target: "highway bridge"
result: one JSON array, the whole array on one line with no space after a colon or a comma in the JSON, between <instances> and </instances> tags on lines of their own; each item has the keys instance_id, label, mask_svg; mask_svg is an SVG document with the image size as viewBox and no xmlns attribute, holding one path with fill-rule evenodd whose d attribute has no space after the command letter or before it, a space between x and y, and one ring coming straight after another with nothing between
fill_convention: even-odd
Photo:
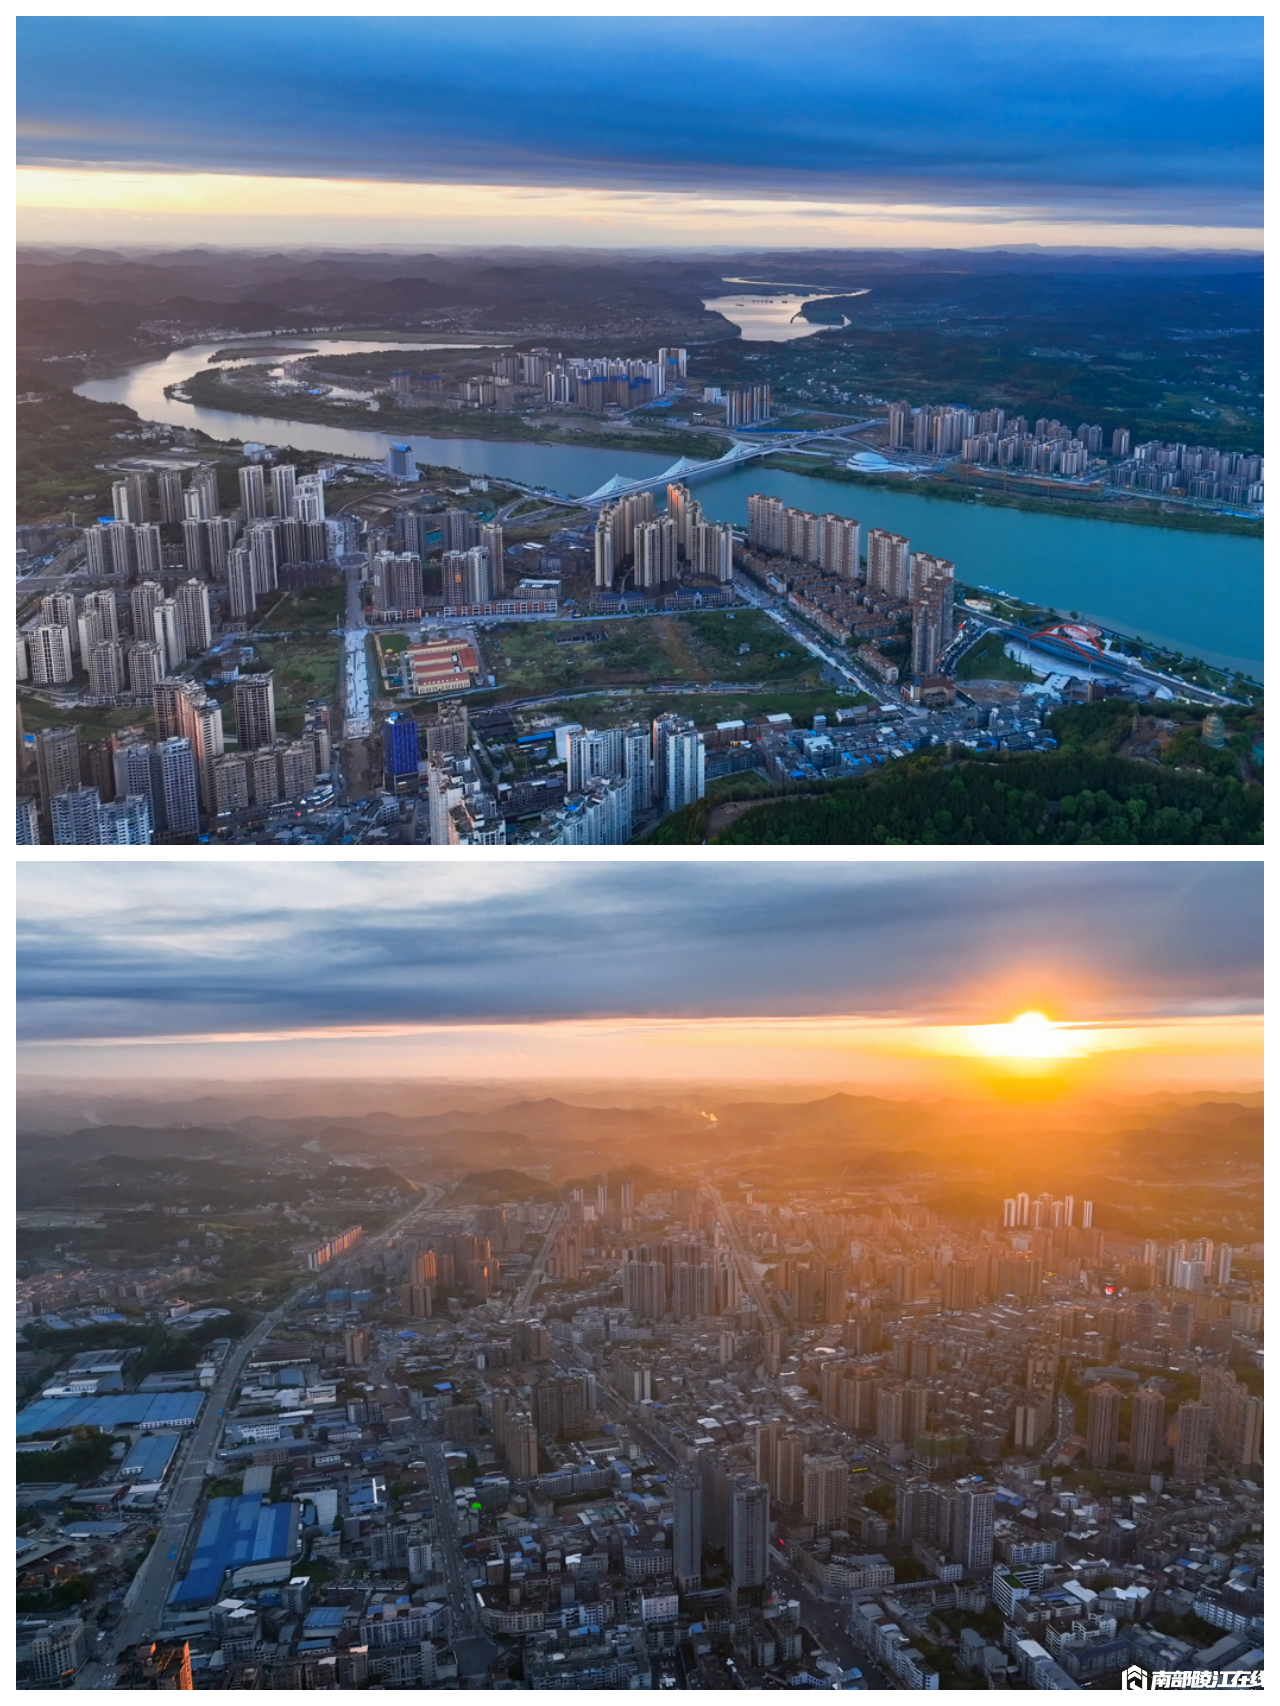
<instances>
[{"instance_id":1,"label":"highway bridge","mask_svg":"<svg viewBox=\"0 0 1280 1706\"><path fill-rule=\"evenodd\" d=\"M790 450L816 440L833 441L881 423L873 418L836 427L798 433L770 434L767 440L734 440L722 457L699 460L681 458L662 473L631 481L618 474L594 492L578 500L581 505L597 509L617 499L660 489L673 482L687 483L707 476L728 472L753 460L779 452Z\"/></svg>"}]
</instances>

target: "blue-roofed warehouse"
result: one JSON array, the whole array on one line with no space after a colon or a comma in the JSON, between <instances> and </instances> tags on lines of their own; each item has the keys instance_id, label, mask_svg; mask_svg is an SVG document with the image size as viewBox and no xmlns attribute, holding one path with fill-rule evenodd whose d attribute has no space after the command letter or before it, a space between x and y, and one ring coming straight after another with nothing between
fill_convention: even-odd
<instances>
[{"instance_id":1,"label":"blue-roofed warehouse","mask_svg":"<svg viewBox=\"0 0 1280 1706\"><path fill-rule=\"evenodd\" d=\"M96 1427L105 1432L127 1427L174 1430L195 1426L206 1395L202 1390L156 1393L139 1393L77 1398L40 1399L20 1411L17 1417L17 1434L20 1439L45 1432L78 1427Z\"/></svg>"},{"instance_id":2,"label":"blue-roofed warehouse","mask_svg":"<svg viewBox=\"0 0 1280 1706\"><path fill-rule=\"evenodd\" d=\"M123 1478L132 1479L143 1485L160 1483L169 1470L181 1438L178 1433L155 1433L146 1435L136 1441L121 1465L120 1473Z\"/></svg>"},{"instance_id":3,"label":"blue-roofed warehouse","mask_svg":"<svg viewBox=\"0 0 1280 1706\"><path fill-rule=\"evenodd\" d=\"M232 1572L232 1586L286 1578L302 1550L300 1508L294 1501L272 1504L263 1501L261 1494L210 1499L188 1573L169 1597L174 1606L212 1604L220 1597L227 1572Z\"/></svg>"}]
</instances>

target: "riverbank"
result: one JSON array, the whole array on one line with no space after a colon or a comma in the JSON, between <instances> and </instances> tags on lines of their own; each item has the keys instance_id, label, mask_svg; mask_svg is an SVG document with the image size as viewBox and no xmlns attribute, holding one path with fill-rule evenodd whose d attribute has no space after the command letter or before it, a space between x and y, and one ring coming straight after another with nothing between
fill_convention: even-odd
<instances>
[{"instance_id":1,"label":"riverbank","mask_svg":"<svg viewBox=\"0 0 1280 1706\"><path fill-rule=\"evenodd\" d=\"M197 407L247 412L288 422L297 421L382 434L491 441L496 443L539 444L568 448L585 447L704 460L724 454L724 441L706 434L677 431L592 430L591 426L533 424L508 415L393 406L382 393L376 413L360 402L341 400L335 402L302 394L279 396L268 390L225 383L222 370L204 369L178 384L176 392Z\"/></svg>"},{"instance_id":2,"label":"riverbank","mask_svg":"<svg viewBox=\"0 0 1280 1706\"><path fill-rule=\"evenodd\" d=\"M758 465L840 484L890 491L906 491L921 497L934 497L948 501L1072 518L1169 529L1176 531L1225 534L1261 539L1264 535L1264 522L1243 517L1192 511L1170 512L1140 499L1109 502L1045 498L985 487L978 489L970 482L932 478L921 480L862 473L830 463L782 452L763 459Z\"/></svg>"},{"instance_id":3,"label":"riverbank","mask_svg":"<svg viewBox=\"0 0 1280 1706\"><path fill-rule=\"evenodd\" d=\"M1262 677L1262 541L1254 537L1161 526L1125 525L1133 511L1087 515L1074 508L1052 514L1042 503L963 502L934 483L860 477L807 458L786 458L776 450L767 459L698 480L695 492L707 519L745 527L752 493L779 497L790 507L855 516L864 529L881 528L910 538L914 548L949 558L966 584L994 587L1040 609L1068 611L1160 650L1202 658L1213 667ZM332 408L320 422L177 402L171 395L224 344L187 347L111 380L93 380L80 387L85 398L131 407L144 420L208 433L212 439L291 444L297 452L348 461L382 461L391 444L411 441L416 461L573 495L595 491L614 477L651 479L669 467L682 440L665 438L649 452L619 436L591 446L578 434L562 434L556 443L456 436L479 428L480 416L448 419L443 437L397 431L382 415L359 407L355 415Z\"/></svg>"}]
</instances>

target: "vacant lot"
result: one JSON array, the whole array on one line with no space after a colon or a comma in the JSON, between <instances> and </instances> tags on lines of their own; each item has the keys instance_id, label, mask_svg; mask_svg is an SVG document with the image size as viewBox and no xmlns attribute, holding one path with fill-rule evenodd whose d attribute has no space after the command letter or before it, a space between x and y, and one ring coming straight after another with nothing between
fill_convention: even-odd
<instances>
[{"instance_id":1,"label":"vacant lot","mask_svg":"<svg viewBox=\"0 0 1280 1706\"><path fill-rule=\"evenodd\" d=\"M290 593L271 594L256 613L254 627L260 630L327 635L332 628L342 626L345 619L346 589L341 585L304 588Z\"/></svg>"},{"instance_id":2,"label":"vacant lot","mask_svg":"<svg viewBox=\"0 0 1280 1706\"><path fill-rule=\"evenodd\" d=\"M816 689L820 683L820 664L759 612L747 610L586 621L580 627L563 624L514 625L493 630L489 644L503 699L555 692L585 692L597 688L651 688L657 684L775 684L795 689Z\"/></svg>"}]
</instances>

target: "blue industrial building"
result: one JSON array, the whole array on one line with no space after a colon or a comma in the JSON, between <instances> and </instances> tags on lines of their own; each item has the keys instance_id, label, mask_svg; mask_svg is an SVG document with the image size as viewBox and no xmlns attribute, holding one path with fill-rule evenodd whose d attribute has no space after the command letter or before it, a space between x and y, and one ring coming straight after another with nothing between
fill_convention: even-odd
<instances>
[{"instance_id":1,"label":"blue industrial building","mask_svg":"<svg viewBox=\"0 0 1280 1706\"><path fill-rule=\"evenodd\" d=\"M212 1604L219 1598L228 1571L242 1573L245 1580L270 1580L285 1577L301 1551L300 1508L295 1502L267 1503L260 1493L210 1499L187 1575L169 1596L173 1606Z\"/></svg>"},{"instance_id":2,"label":"blue industrial building","mask_svg":"<svg viewBox=\"0 0 1280 1706\"><path fill-rule=\"evenodd\" d=\"M168 1472L180 1442L180 1435L176 1433L157 1433L144 1436L136 1441L121 1465L120 1473L123 1478L133 1479L142 1484L159 1483Z\"/></svg>"},{"instance_id":3,"label":"blue industrial building","mask_svg":"<svg viewBox=\"0 0 1280 1706\"><path fill-rule=\"evenodd\" d=\"M196 1425L206 1393L198 1390L172 1392L40 1399L23 1409L17 1416L17 1434L20 1439L47 1432L82 1427L95 1427L105 1432L128 1427L145 1429L180 1429Z\"/></svg>"}]
</instances>

